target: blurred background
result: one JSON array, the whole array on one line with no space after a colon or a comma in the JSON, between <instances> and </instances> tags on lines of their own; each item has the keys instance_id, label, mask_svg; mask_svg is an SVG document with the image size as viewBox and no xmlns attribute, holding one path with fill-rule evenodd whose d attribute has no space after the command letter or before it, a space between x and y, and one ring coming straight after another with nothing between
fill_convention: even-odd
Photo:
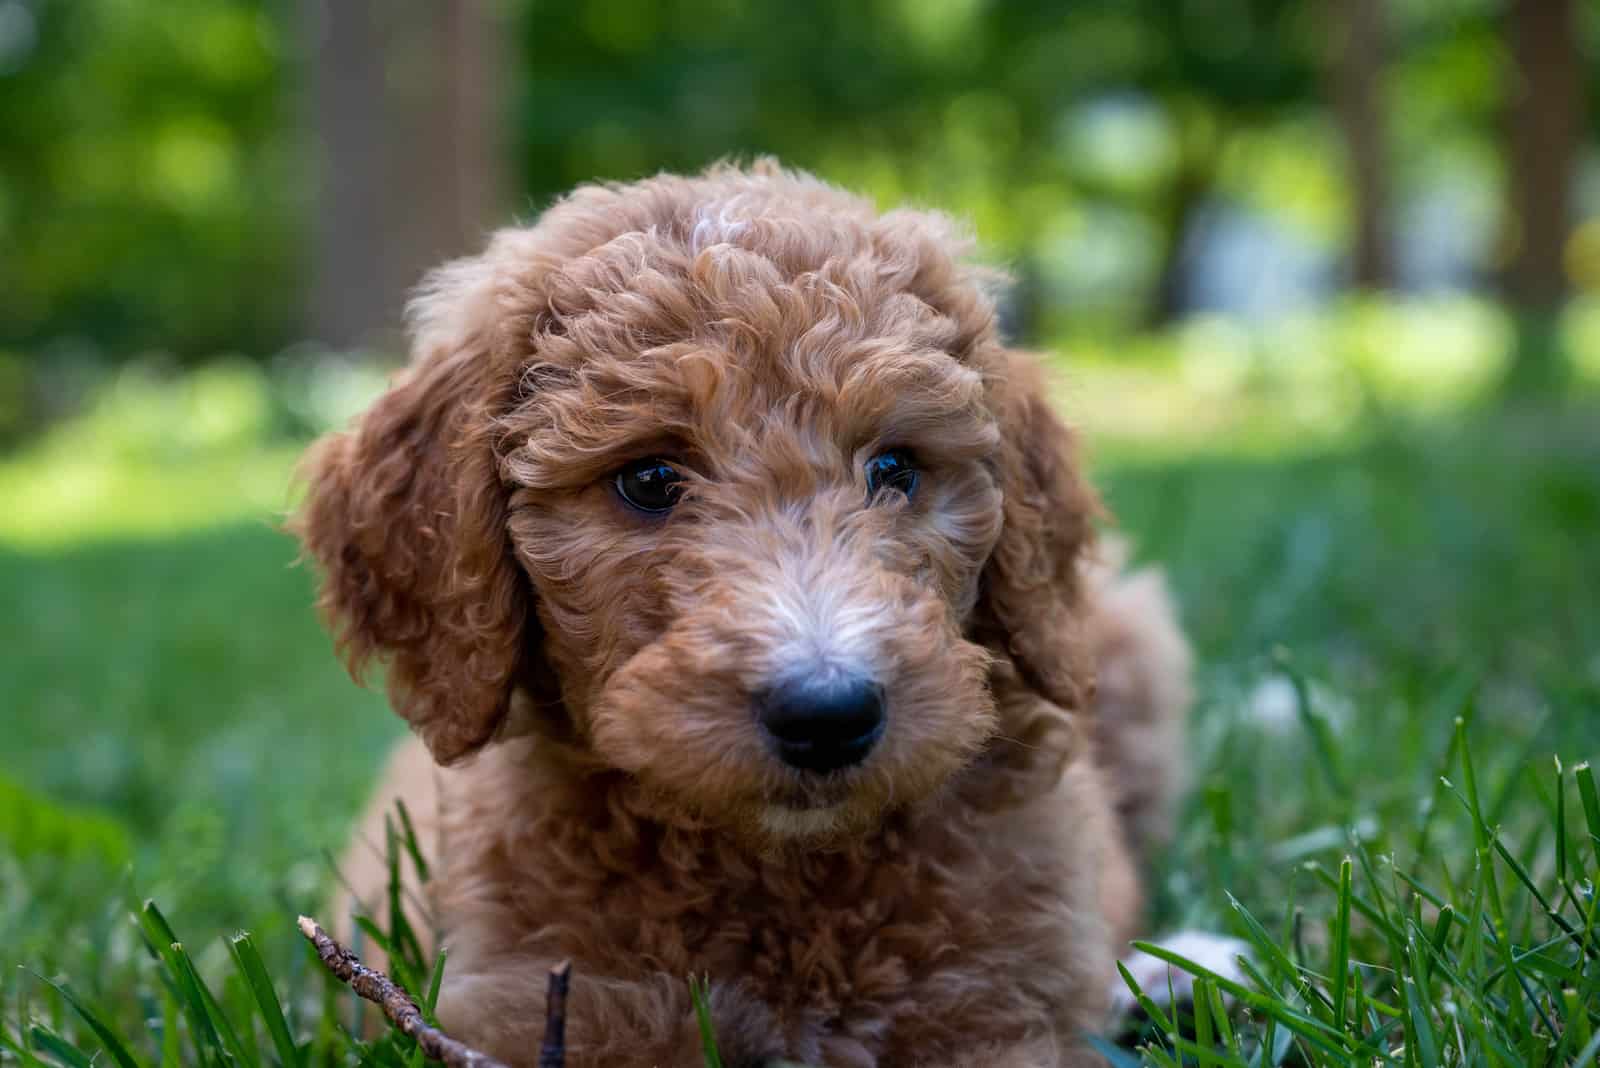
<instances>
[{"instance_id":1,"label":"blurred background","mask_svg":"<svg viewBox=\"0 0 1600 1068\"><path fill-rule=\"evenodd\" d=\"M310 580L276 524L290 503L292 462L310 436L358 412L403 357L397 330L405 294L430 264L479 248L490 229L537 213L573 185L768 153L892 204L908 201L969 217L988 257L1011 271L1007 330L1058 367L1063 411L1086 428L1106 492L1147 556L1168 562L1202 652L1207 715L1284 715L1283 651L1319 680L1330 719L1430 700L1463 671L1493 691L1513 749L1565 731L1591 746L1600 673L1600 222L1600 6L1586 0L858 0L784 4L732 0L0 0L0 782L0 944L44 946L101 938L104 893L37 892L82 881L99 890L131 861L137 886L182 903L196 926L249 923L313 895L397 723L344 678L310 609Z\"/></svg>"},{"instance_id":2,"label":"blurred background","mask_svg":"<svg viewBox=\"0 0 1600 1068\"><path fill-rule=\"evenodd\" d=\"M910 200L970 217L991 257L1016 276L1006 320L1018 341L1129 374L1170 371L1231 409L1249 389L1280 385L1296 419L1337 431L1367 402L1410 390L1406 403L1446 404L1501 386L1598 377L1600 280L1600 7L1580 0L895 0L779 5L733 0L461 0L0 0L0 435L17 443L82 410L110 380L148 382L225 366L244 390L265 380L277 418L315 424L336 415L355 365L390 359L403 296L430 264L478 248L493 227L531 218L572 185L767 153L892 203Z\"/></svg>"}]
</instances>

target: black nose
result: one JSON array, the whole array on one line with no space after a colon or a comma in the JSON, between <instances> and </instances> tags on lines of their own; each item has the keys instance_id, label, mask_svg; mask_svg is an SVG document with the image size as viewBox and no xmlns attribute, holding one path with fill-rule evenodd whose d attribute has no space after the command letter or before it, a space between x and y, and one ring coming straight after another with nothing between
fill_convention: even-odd
<instances>
[{"instance_id":1,"label":"black nose","mask_svg":"<svg viewBox=\"0 0 1600 1068\"><path fill-rule=\"evenodd\" d=\"M827 673L787 681L762 694L757 703L759 722L772 739L779 757L791 767L814 772L829 772L861 763L884 731L884 705L882 689L874 682L854 675Z\"/></svg>"}]
</instances>

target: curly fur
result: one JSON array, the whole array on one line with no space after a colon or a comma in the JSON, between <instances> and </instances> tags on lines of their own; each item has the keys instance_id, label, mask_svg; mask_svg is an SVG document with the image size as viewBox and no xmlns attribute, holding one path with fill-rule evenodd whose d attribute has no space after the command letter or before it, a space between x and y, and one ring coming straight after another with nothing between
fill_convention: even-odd
<instances>
[{"instance_id":1,"label":"curly fur","mask_svg":"<svg viewBox=\"0 0 1600 1068\"><path fill-rule=\"evenodd\" d=\"M932 213L887 212L809 177L762 165L577 190L529 228L500 232L484 254L437 271L413 305L414 364L354 429L322 440L307 459L308 499L294 525L325 574L321 605L354 672L382 659L393 704L445 769L430 772L419 747L399 754L378 803L403 795L438 837L438 873L428 889L452 956L440 1016L464 1038L516 1064L533 1062L545 966L564 957L576 964L568 1044L574 1065L699 1064L685 975L708 974L723 1058L736 1065L784 1058L826 1065L1076 1064L1106 1011L1113 947L1136 923L1139 890L1129 847L1157 840L1172 787L1188 657L1165 600L1088 563L1098 505L1032 363L1000 345L991 305L956 227ZM869 666L888 694L889 731L865 763L825 777L795 772L769 755L750 712L752 696L786 670L831 662ZM627 460L669 454L688 479L682 501L665 519L636 514L616 498L608 477ZM923 473L915 496L867 495L863 462L886 447L910 449ZM351 880L364 891L382 880L358 848ZM1096 657L1115 699L1094 700Z\"/></svg>"}]
</instances>

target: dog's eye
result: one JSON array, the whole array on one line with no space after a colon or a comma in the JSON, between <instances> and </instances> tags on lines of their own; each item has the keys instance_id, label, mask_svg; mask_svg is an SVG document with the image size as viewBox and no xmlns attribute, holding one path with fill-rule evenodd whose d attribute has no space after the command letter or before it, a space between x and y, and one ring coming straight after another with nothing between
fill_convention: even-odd
<instances>
[{"instance_id":1,"label":"dog's eye","mask_svg":"<svg viewBox=\"0 0 1600 1068\"><path fill-rule=\"evenodd\" d=\"M887 488L895 490L910 498L918 481L918 473L907 453L901 450L890 450L875 456L868 461L865 468L869 495L876 495L879 490Z\"/></svg>"},{"instance_id":2,"label":"dog's eye","mask_svg":"<svg viewBox=\"0 0 1600 1068\"><path fill-rule=\"evenodd\" d=\"M681 494L682 475L670 465L656 457L629 463L616 474L614 482L617 492L624 501L638 510L650 513L666 512L676 504Z\"/></svg>"}]
</instances>

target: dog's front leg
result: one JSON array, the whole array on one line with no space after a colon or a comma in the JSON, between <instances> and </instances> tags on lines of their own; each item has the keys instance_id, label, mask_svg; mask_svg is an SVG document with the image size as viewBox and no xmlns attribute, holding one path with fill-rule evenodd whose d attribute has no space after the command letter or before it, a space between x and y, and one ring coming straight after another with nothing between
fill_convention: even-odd
<instances>
[{"instance_id":1,"label":"dog's front leg","mask_svg":"<svg viewBox=\"0 0 1600 1068\"><path fill-rule=\"evenodd\" d=\"M686 978L659 973L636 981L584 975L581 964L575 966L569 990L566 1030L568 1068L702 1068L706 1061ZM465 1042L518 1068L535 1065L544 1032L544 988L548 965L528 960L513 969L447 978L440 996L439 1017L446 1030ZM709 989L709 1003L722 1062L732 1068L753 1068L775 1057L783 1043L766 1008L734 986L713 981Z\"/></svg>"}]
</instances>

